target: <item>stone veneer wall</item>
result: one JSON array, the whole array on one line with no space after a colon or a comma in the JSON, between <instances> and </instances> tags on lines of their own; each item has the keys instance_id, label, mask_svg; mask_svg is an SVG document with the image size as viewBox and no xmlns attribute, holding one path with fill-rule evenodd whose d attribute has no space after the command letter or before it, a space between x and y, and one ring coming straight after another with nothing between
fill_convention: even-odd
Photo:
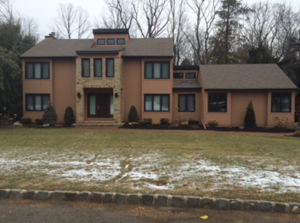
<instances>
[{"instance_id":1,"label":"stone veneer wall","mask_svg":"<svg viewBox=\"0 0 300 223\"><path fill-rule=\"evenodd\" d=\"M122 58L113 58L115 59L114 63L115 67L114 77L106 78L106 58L102 58L102 77L94 77L94 58L90 58L90 77L82 77L81 58L76 58L76 95L80 92L81 94L81 100L76 96L76 124L84 124L86 120L87 115L85 114L85 110L84 106L86 106L85 100L84 89L88 89L91 88L95 89L100 88L113 88L114 104L114 114L113 118L115 123L119 123L120 124L123 120L124 99L123 88L123 71L122 73L123 63ZM115 93L118 93L119 97L115 99Z\"/></svg>"}]
</instances>

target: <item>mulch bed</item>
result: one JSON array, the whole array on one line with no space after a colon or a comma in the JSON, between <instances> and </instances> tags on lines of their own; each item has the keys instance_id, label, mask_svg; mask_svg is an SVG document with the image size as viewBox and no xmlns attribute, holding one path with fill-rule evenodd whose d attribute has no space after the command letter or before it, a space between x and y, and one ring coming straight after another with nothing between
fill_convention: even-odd
<instances>
[{"instance_id":1,"label":"mulch bed","mask_svg":"<svg viewBox=\"0 0 300 223\"><path fill-rule=\"evenodd\" d=\"M222 131L227 132L225 131L232 132L252 132L273 133L292 133L296 131L293 129L288 129L268 128L263 128L259 127L253 128L247 128L241 129L238 127L231 127L233 128L223 127L211 128L207 127L206 130L211 131ZM145 129L152 130L150 129L159 130L204 130L203 126L188 126L190 125L184 126L180 125L176 126L168 125L157 125L159 126L151 125L130 125L126 122L124 125L119 128L132 129Z\"/></svg>"}]
</instances>

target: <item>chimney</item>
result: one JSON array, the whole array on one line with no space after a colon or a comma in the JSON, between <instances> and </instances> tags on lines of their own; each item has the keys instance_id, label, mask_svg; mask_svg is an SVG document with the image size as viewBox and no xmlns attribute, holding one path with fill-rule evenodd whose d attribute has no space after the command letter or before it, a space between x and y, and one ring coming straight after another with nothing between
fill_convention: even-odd
<instances>
[{"instance_id":1,"label":"chimney","mask_svg":"<svg viewBox=\"0 0 300 223\"><path fill-rule=\"evenodd\" d=\"M50 32L48 36L45 36L45 39L57 39L55 37L56 33L55 32L51 32L51 34Z\"/></svg>"}]
</instances>

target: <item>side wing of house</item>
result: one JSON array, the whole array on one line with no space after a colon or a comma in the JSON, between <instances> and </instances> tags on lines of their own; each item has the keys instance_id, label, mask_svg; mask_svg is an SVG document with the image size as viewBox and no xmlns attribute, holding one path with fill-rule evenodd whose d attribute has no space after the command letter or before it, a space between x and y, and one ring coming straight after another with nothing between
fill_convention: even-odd
<instances>
[{"instance_id":1,"label":"side wing of house","mask_svg":"<svg viewBox=\"0 0 300 223\"><path fill-rule=\"evenodd\" d=\"M248 64L246 65L207 65L201 66L201 72L203 79L205 91L203 91L204 95L204 119L206 124L211 120L217 120L220 126L228 126L233 127L244 126L244 120L248 104L251 100L252 102L256 117L256 124L260 127L273 127L278 125L280 121L289 122L294 122L295 92L297 88L292 82L280 69L276 64Z\"/></svg>"}]
</instances>

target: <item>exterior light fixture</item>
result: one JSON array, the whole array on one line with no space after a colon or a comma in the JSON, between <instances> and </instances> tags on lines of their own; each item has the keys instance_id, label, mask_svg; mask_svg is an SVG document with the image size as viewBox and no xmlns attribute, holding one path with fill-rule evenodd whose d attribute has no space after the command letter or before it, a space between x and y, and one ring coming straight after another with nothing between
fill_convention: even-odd
<instances>
[{"instance_id":1,"label":"exterior light fixture","mask_svg":"<svg viewBox=\"0 0 300 223\"><path fill-rule=\"evenodd\" d=\"M77 94L78 99L81 99L81 93L79 91Z\"/></svg>"},{"instance_id":2,"label":"exterior light fixture","mask_svg":"<svg viewBox=\"0 0 300 223\"><path fill-rule=\"evenodd\" d=\"M118 96L118 93L115 93L115 98L118 98L119 94Z\"/></svg>"}]
</instances>

